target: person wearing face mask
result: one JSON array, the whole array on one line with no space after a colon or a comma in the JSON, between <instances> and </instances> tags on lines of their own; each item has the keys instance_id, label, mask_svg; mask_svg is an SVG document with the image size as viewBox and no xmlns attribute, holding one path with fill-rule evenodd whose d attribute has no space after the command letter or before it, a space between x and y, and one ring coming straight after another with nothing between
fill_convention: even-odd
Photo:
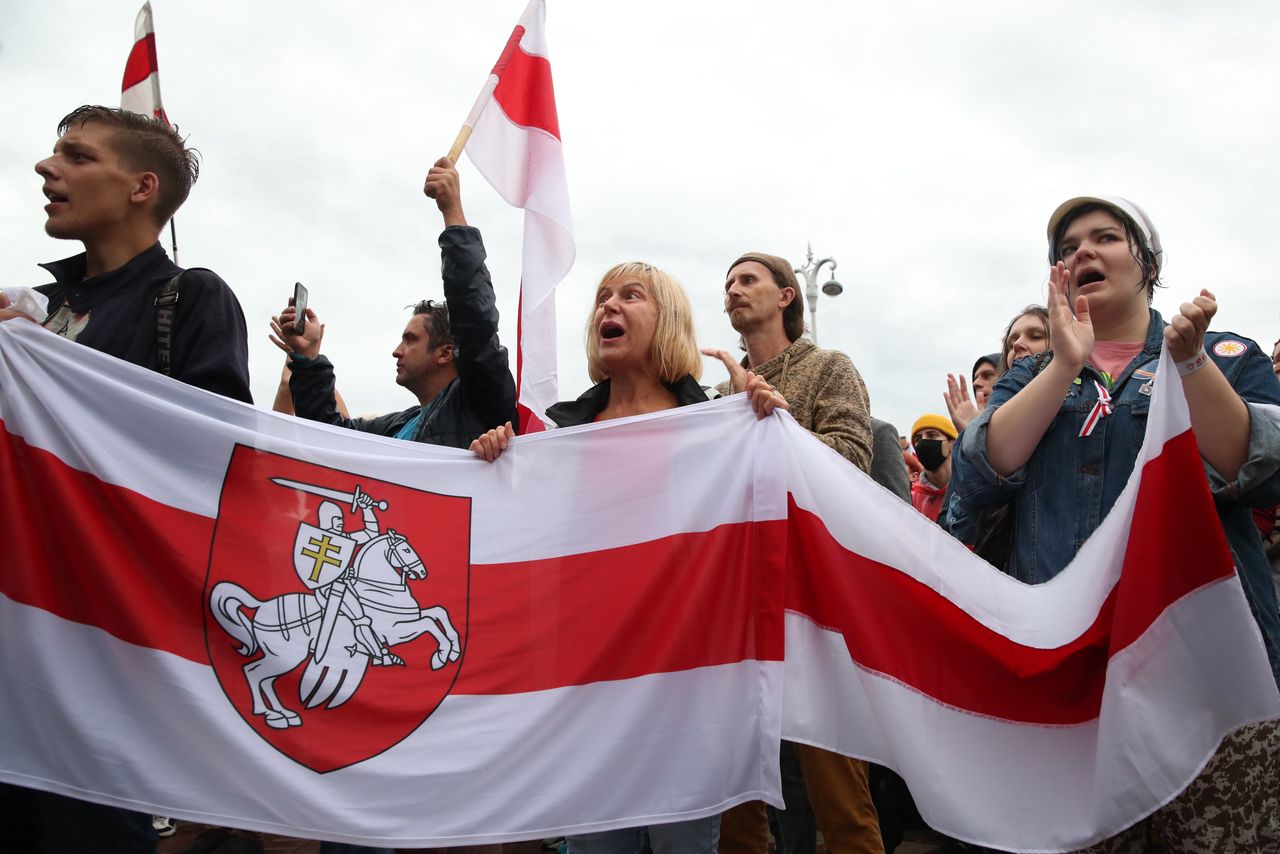
<instances>
[{"instance_id":1,"label":"person wearing face mask","mask_svg":"<svg viewBox=\"0 0 1280 854\"><path fill-rule=\"evenodd\" d=\"M911 436L916 455L924 469L916 482L912 484L912 502L914 507L932 521L942 524L939 520L945 505L944 500L951 477L951 450L958 433L951 421L939 414L924 414L913 424Z\"/></svg>"}]
</instances>

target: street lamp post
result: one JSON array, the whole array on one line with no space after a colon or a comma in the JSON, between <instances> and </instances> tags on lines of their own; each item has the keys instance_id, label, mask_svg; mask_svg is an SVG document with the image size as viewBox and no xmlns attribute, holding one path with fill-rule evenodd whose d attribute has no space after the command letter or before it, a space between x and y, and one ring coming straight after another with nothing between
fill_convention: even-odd
<instances>
[{"instance_id":1,"label":"street lamp post","mask_svg":"<svg viewBox=\"0 0 1280 854\"><path fill-rule=\"evenodd\" d=\"M821 286L821 292L829 296L837 296L843 292L843 285L835 279L834 274L837 264L835 258L829 257L815 261L811 243L808 244L806 264L801 268L795 268L794 272L805 279L805 295L810 314L810 330L814 343L817 344L816 310L819 291L818 276L823 267L829 265L831 278Z\"/></svg>"}]
</instances>

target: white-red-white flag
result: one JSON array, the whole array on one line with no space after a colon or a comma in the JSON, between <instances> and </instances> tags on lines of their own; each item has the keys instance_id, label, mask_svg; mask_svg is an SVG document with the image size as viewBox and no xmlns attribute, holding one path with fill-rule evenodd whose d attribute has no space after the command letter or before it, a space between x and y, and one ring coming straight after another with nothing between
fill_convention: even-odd
<instances>
[{"instance_id":1,"label":"white-red-white flag","mask_svg":"<svg viewBox=\"0 0 1280 854\"><path fill-rule=\"evenodd\" d=\"M1235 727L1280 716L1280 696L1212 504L1173 360L1162 356L1139 463L1113 510L1059 577L1030 587L990 567L783 415L757 421L742 395L634 418L519 437L493 465L457 450L396 441L265 412L118 361L23 322L0 323L0 495L11 497L0 516L0 781L171 816L301 836L415 848L500 842L696 818L750 798L778 803L778 740L784 737L875 760L902 772L929 823L952 836L1009 851L1070 851L1117 832L1175 797Z\"/></svg>"},{"instance_id":2,"label":"white-red-white flag","mask_svg":"<svg viewBox=\"0 0 1280 854\"><path fill-rule=\"evenodd\" d=\"M554 288L570 271L576 254L557 111L545 36L545 0L531 0L493 69L465 124L472 131L465 151L479 171L509 204L524 209L524 230L517 344L517 388L522 433L543 429L545 409L557 400L556 324Z\"/></svg>"},{"instance_id":3,"label":"white-red-white flag","mask_svg":"<svg viewBox=\"0 0 1280 854\"><path fill-rule=\"evenodd\" d=\"M161 119L168 123L161 99L157 55L151 6L148 1L141 8L135 21L135 41L127 61L122 83L121 107L126 110Z\"/></svg>"}]
</instances>

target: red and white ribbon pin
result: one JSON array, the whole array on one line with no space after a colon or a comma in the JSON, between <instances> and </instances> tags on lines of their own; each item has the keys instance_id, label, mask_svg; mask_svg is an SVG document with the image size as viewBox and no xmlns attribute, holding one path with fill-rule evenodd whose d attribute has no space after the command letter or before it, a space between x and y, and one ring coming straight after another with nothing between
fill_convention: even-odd
<instances>
[{"instance_id":1,"label":"red and white ribbon pin","mask_svg":"<svg viewBox=\"0 0 1280 854\"><path fill-rule=\"evenodd\" d=\"M1113 410L1112 398L1108 391L1099 382L1093 381L1098 393L1098 399L1086 420L1079 433L1079 437L1085 437L1091 434L1099 421L1104 417L1111 414Z\"/></svg>"}]
</instances>

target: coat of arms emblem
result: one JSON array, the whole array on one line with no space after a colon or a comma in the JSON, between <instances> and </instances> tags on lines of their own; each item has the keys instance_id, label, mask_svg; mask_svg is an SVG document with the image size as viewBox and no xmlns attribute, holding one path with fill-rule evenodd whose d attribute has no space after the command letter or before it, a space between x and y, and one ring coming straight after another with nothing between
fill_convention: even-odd
<instances>
[{"instance_id":1,"label":"coat of arms emblem","mask_svg":"<svg viewBox=\"0 0 1280 854\"><path fill-rule=\"evenodd\" d=\"M426 719L450 690L461 662L466 631L470 499L441 495L305 463L237 445L224 484L206 584L206 638L212 664L227 695L244 718L273 746L315 771L329 771L367 759L401 740Z\"/></svg>"}]
</instances>

